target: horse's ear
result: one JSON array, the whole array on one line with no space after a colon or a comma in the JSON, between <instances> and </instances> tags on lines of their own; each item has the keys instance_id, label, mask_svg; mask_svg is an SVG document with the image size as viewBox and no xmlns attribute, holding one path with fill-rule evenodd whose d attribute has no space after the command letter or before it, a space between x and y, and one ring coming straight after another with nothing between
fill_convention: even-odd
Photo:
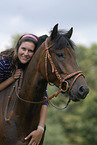
<instances>
[{"instance_id":1,"label":"horse's ear","mask_svg":"<svg viewBox=\"0 0 97 145\"><path fill-rule=\"evenodd\" d=\"M70 39L72 35L73 31L73 27L71 27L71 29L64 35Z\"/></svg>"},{"instance_id":2,"label":"horse's ear","mask_svg":"<svg viewBox=\"0 0 97 145\"><path fill-rule=\"evenodd\" d=\"M53 29L51 35L51 40L52 40L57 36L58 32L58 24L56 24Z\"/></svg>"}]
</instances>

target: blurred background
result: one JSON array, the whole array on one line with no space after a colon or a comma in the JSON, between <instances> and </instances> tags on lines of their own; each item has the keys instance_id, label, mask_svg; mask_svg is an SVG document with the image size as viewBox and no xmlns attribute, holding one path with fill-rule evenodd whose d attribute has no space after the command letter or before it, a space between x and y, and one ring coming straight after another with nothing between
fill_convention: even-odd
<instances>
[{"instance_id":1,"label":"blurred background","mask_svg":"<svg viewBox=\"0 0 97 145\"><path fill-rule=\"evenodd\" d=\"M24 33L33 33L37 35L49 34L49 32L57 22L59 25L59 29L64 29L69 30L72 26L74 29L74 35L72 36L72 40L77 44L82 44L88 46L95 42L97 43L97 1L95 0L68 0L41 0L37 1L33 0L7 0L9 1L4 0L0 0L0 50L4 49L7 47L5 46L11 47L11 37L14 35Z\"/></svg>"},{"instance_id":2,"label":"blurred background","mask_svg":"<svg viewBox=\"0 0 97 145\"><path fill-rule=\"evenodd\" d=\"M85 74L87 83L90 89L90 92L86 99L80 102L75 103L71 102L68 108L65 112L56 109L49 105L48 108L47 124L47 128L44 145L97 145L97 0L56 0L41 0L37 1L33 0L8 0L8 1L4 0L0 2L0 52L8 48L14 47L14 43L19 35L26 33L32 33L38 36L46 34L49 35L49 33L57 22L59 25L59 29L63 29L68 30L72 27L74 28L74 33L73 31L72 39L77 46L75 50L78 64L80 68ZM64 102L67 98L61 95L52 101L58 106L65 107L65 102ZM48 94L50 95L57 91L55 87L48 86Z\"/></svg>"}]
</instances>

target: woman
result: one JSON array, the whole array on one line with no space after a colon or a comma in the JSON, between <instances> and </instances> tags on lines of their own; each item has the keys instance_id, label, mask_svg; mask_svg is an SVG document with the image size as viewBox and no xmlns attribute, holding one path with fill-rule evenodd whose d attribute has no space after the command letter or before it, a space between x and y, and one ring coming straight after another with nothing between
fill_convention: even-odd
<instances>
[{"instance_id":1,"label":"woman","mask_svg":"<svg viewBox=\"0 0 97 145\"><path fill-rule=\"evenodd\" d=\"M30 34L26 34L22 36L21 36L17 42L15 48L15 49L6 50L0 54L0 91L6 88L7 87L20 77L21 72L21 68L24 71L27 66L36 50L37 46L38 48L40 44L38 42L39 38L38 40L37 36ZM30 138L32 138L31 139L28 145L39 144L42 137L44 131L44 127L46 119L47 109L47 103L44 103L42 106L40 114L40 118L39 125L38 124L37 130L35 130L28 135L25 139L26 140ZM45 35L41 38L43 38L42 42L47 36Z\"/></svg>"}]
</instances>

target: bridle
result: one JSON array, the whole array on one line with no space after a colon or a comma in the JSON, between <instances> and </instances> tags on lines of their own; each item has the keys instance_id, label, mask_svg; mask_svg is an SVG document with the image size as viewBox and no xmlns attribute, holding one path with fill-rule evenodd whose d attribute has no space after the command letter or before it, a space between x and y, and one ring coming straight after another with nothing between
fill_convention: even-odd
<instances>
[{"instance_id":1,"label":"bridle","mask_svg":"<svg viewBox=\"0 0 97 145\"><path fill-rule=\"evenodd\" d=\"M59 74L55 65L49 52L49 49L53 47L52 46L55 44L50 44L52 45L48 46L48 37L45 42L46 55L45 58L45 64L46 76L48 83L49 81L48 77L47 64L47 60L49 60L52 70L52 73L56 72L55 73L55 74L60 83L59 86L59 88L60 90L56 92L53 96L53 97L57 96L60 92L65 92L66 93L67 91L69 98L69 99L65 107L63 108L56 107L50 100L51 106L52 104L55 108L64 110L68 105L71 99L70 96L70 91L72 87L76 81L80 76L83 76L84 78L83 72L81 71L74 72L65 76L64 75L64 79L62 75L62 78L60 74ZM72 82L70 86L69 85L68 81L67 80L73 77L74 77L75 77ZM66 87L65 91L62 87L64 83L66 85L65 89Z\"/></svg>"},{"instance_id":2,"label":"bridle","mask_svg":"<svg viewBox=\"0 0 97 145\"><path fill-rule=\"evenodd\" d=\"M10 94L8 97L8 100L5 113L5 120L8 121L9 121L13 113L13 110L15 106L15 103L13 104L12 109L8 117L7 118L7 113L8 105L10 101L14 90L15 90L16 94L16 95L18 98L19 99L22 101L27 102L25 103L38 104L42 104L42 103L50 101L51 99L55 97L61 92L65 92L66 93L67 91L69 98L69 99L65 107L63 108L56 107L52 102L50 102L55 108L65 110L67 107L71 99L70 96L70 91L72 87L76 81L80 76L83 76L84 78L83 72L81 71L74 72L68 75L64 76L64 79L62 75L62 78L61 76L58 72L56 67L49 52L49 49L53 47L54 45L55 44L50 44L52 45L48 46L48 37L45 42L45 53L46 51L45 60L45 65L46 77L48 84L49 82L48 74L47 65L47 61L49 60L52 70L52 73L56 72L55 73L55 74L60 83L59 86L59 90L54 94L43 101L38 102L34 102L27 100L24 99L19 96L19 93L21 88L23 77L23 71L20 78L21 79L16 80L15 85L14 85ZM73 77L74 77L75 75L75 77L72 82L70 86L69 85L68 81L67 80ZM66 86L64 90L62 87L64 83ZM16 100L15 101L16 103Z\"/></svg>"}]
</instances>

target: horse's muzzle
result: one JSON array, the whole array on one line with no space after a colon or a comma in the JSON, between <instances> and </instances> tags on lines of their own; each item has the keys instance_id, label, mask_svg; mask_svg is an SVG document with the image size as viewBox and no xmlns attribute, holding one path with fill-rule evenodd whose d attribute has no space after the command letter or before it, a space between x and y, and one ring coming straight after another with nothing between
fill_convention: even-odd
<instances>
[{"instance_id":1,"label":"horse's muzzle","mask_svg":"<svg viewBox=\"0 0 97 145\"><path fill-rule=\"evenodd\" d=\"M87 95L89 92L89 88L86 86L81 86L77 89L79 90L75 90L77 91L75 92L71 90L70 95L71 100L74 101L80 101L81 99L85 99Z\"/></svg>"}]
</instances>

